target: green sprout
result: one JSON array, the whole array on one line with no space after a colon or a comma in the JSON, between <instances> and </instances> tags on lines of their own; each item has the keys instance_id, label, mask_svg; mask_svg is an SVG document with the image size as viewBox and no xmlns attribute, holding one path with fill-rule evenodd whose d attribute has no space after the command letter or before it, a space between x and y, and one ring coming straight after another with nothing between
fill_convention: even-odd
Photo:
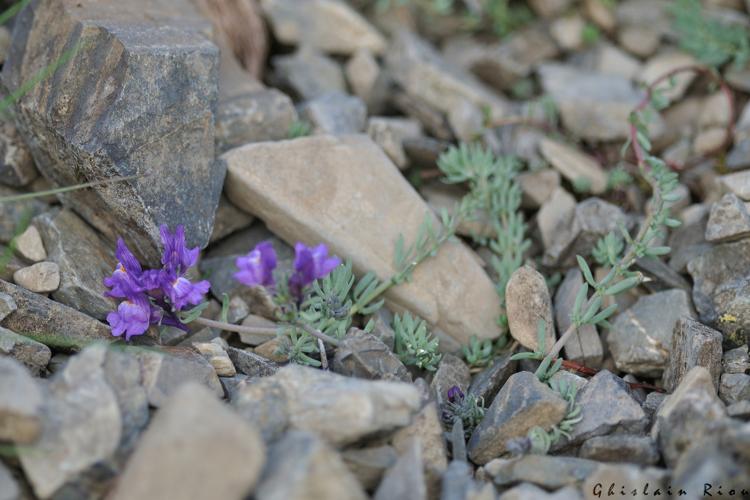
<instances>
[{"instance_id":1,"label":"green sprout","mask_svg":"<svg viewBox=\"0 0 750 500\"><path fill-rule=\"evenodd\" d=\"M470 368L481 368L489 365L492 359L494 350L492 341L489 339L479 340L474 334L470 340L469 345L462 347L463 354Z\"/></svg>"},{"instance_id":2,"label":"green sprout","mask_svg":"<svg viewBox=\"0 0 750 500\"><path fill-rule=\"evenodd\" d=\"M427 330L426 322L422 319L414 316L407 312L402 315L394 315L393 326L395 334L395 352L406 366L413 366L430 371L435 371L442 356L438 351L439 343L438 339L433 337Z\"/></svg>"}]
</instances>

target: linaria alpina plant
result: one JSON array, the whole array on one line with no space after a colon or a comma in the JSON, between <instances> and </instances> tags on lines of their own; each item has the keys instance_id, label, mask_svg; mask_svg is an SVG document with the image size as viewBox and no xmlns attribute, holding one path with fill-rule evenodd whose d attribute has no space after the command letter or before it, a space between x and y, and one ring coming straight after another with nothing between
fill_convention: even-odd
<instances>
[{"instance_id":1,"label":"linaria alpina plant","mask_svg":"<svg viewBox=\"0 0 750 500\"><path fill-rule=\"evenodd\" d=\"M115 337L124 335L127 342L131 337L144 334L151 325L166 325L186 329L185 323L181 319L179 314L187 305L200 305L211 284L205 280L194 283L185 277L186 272L197 262L199 248L188 249L185 243L184 226L177 226L174 233L170 233L168 227L163 225L159 228L164 249L161 261L162 268L145 270L121 238L117 243L116 254L118 264L112 275L103 282L110 289L106 294L111 297L123 299L116 310L108 314L107 320Z\"/></svg>"},{"instance_id":2,"label":"linaria alpina plant","mask_svg":"<svg viewBox=\"0 0 750 500\"><path fill-rule=\"evenodd\" d=\"M466 395L458 386L452 386L447 392L447 400L442 411L442 418L446 425L451 426L460 421L464 430L464 437L468 438L476 427L484 417L485 411L483 399L471 394Z\"/></svg>"}]
</instances>

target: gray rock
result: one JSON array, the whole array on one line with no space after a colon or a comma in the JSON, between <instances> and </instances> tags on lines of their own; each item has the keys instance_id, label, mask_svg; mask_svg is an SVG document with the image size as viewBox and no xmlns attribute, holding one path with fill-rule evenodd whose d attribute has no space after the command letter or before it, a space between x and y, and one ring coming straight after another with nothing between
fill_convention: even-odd
<instances>
[{"instance_id":1,"label":"gray rock","mask_svg":"<svg viewBox=\"0 0 750 500\"><path fill-rule=\"evenodd\" d=\"M577 329L573 336L566 344L564 348L566 358L592 368L600 368L603 358L603 347L595 325L587 324ZM556 291L554 305L555 315L558 331L565 332L570 326L576 295L583 284L583 279L579 267L574 267L567 272L565 278Z\"/></svg>"},{"instance_id":2,"label":"gray rock","mask_svg":"<svg viewBox=\"0 0 750 500\"><path fill-rule=\"evenodd\" d=\"M634 269L639 271L648 279L642 284L648 289L653 292L665 291L669 289L680 288L691 294L692 287L688 281L678 272L661 260L650 257L637 258L634 264Z\"/></svg>"},{"instance_id":3,"label":"gray rock","mask_svg":"<svg viewBox=\"0 0 750 500\"><path fill-rule=\"evenodd\" d=\"M0 461L0 500L18 500L20 498L21 491L16 481L6 466Z\"/></svg>"},{"instance_id":4,"label":"gray rock","mask_svg":"<svg viewBox=\"0 0 750 500\"><path fill-rule=\"evenodd\" d=\"M686 373L695 366L704 366L712 376L714 387L718 387L722 356L722 337L720 333L692 319L686 318L680 318L675 325L672 342L671 355L666 369L663 376L662 383L665 389L671 392L677 387Z\"/></svg>"},{"instance_id":5,"label":"gray rock","mask_svg":"<svg viewBox=\"0 0 750 500\"><path fill-rule=\"evenodd\" d=\"M668 364L671 353L672 338L675 325L680 318L693 318L688 295L684 290L676 289L657 293L640 298L635 305L619 314L613 323L613 327L608 334L607 340L618 369L637 375L650 376L660 376Z\"/></svg>"},{"instance_id":6,"label":"gray rock","mask_svg":"<svg viewBox=\"0 0 750 500\"><path fill-rule=\"evenodd\" d=\"M444 354L436 371L434 374L430 386L431 393L441 408L447 402L447 394L451 387L458 386L464 394L467 392L471 379L469 368L461 358L451 354Z\"/></svg>"},{"instance_id":7,"label":"gray rock","mask_svg":"<svg viewBox=\"0 0 750 500\"><path fill-rule=\"evenodd\" d=\"M59 349L72 349L86 344L94 340L113 340L112 335L108 326L78 311L12 284L0 280L0 292L9 295L17 305L17 309L0 322L1 326L16 332L22 332L27 335Z\"/></svg>"},{"instance_id":8,"label":"gray rock","mask_svg":"<svg viewBox=\"0 0 750 500\"><path fill-rule=\"evenodd\" d=\"M545 490L530 483L521 483L519 485L507 490L500 496L500 500L535 500L539 499L550 500L582 500L582 495L576 487L568 486L560 489L553 493L549 493Z\"/></svg>"},{"instance_id":9,"label":"gray rock","mask_svg":"<svg viewBox=\"0 0 750 500\"><path fill-rule=\"evenodd\" d=\"M141 364L141 371L148 398L149 404L155 407L161 407L172 393L181 385L188 381L196 382L207 387L219 397L223 396L223 388L212 365L193 349L176 347L164 347L160 349L139 350L135 353Z\"/></svg>"},{"instance_id":10,"label":"gray rock","mask_svg":"<svg viewBox=\"0 0 750 500\"><path fill-rule=\"evenodd\" d=\"M368 119L367 129L367 133L372 139L377 144L383 149L396 166L402 169L408 166L408 159L403 146L404 140L419 138L422 134L422 128L420 123L412 119L383 117L372 117Z\"/></svg>"},{"instance_id":11,"label":"gray rock","mask_svg":"<svg viewBox=\"0 0 750 500\"><path fill-rule=\"evenodd\" d=\"M16 32L8 59L3 68L3 81L12 93L43 67L69 57L67 50L86 38L73 57L74 64L60 65L52 79L45 80L18 100L15 107L20 134L26 139L40 172L55 184L67 186L83 182L146 173L150 175L59 195L64 201L112 241L122 234L133 250L154 265L160 260L158 224L184 224L189 245L206 245L211 231L211 223L223 184L223 165L214 161L213 109L216 104L219 52L203 33L208 24L188 1L176 0L160 7L146 0L124 4L111 0L95 9L79 9L77 5L45 0L38 9L26 9L16 20ZM81 75L79 67L87 67L92 71Z\"/></svg>"},{"instance_id":12,"label":"gray rock","mask_svg":"<svg viewBox=\"0 0 750 500\"><path fill-rule=\"evenodd\" d=\"M263 377L270 376L276 373L280 367L276 364L259 355L249 350L235 348L231 346L227 348L227 352L231 360L238 371L250 377Z\"/></svg>"},{"instance_id":13,"label":"gray rock","mask_svg":"<svg viewBox=\"0 0 750 500\"><path fill-rule=\"evenodd\" d=\"M116 262L112 251L108 245L101 241L97 233L71 210L66 209L55 213L47 213L35 218L34 222L39 229L50 260L58 265L60 270L60 287L51 295L55 300L103 321L109 311L116 309L116 301L103 295L107 290L102 281L113 272Z\"/></svg>"},{"instance_id":14,"label":"gray rock","mask_svg":"<svg viewBox=\"0 0 750 500\"><path fill-rule=\"evenodd\" d=\"M374 433L407 425L420 406L419 393L412 385L398 382L380 381L370 381L345 377L332 373L295 365L290 365L279 370L275 375L258 379L241 388L233 404L244 417L257 424L266 437L276 435L287 427L314 432L333 445L341 445L351 443Z\"/></svg>"},{"instance_id":15,"label":"gray rock","mask_svg":"<svg viewBox=\"0 0 750 500\"><path fill-rule=\"evenodd\" d=\"M15 251L23 258L32 262L39 262L47 259L47 253L38 230L34 225L29 225L24 232L15 237Z\"/></svg>"},{"instance_id":16,"label":"gray rock","mask_svg":"<svg viewBox=\"0 0 750 500\"><path fill-rule=\"evenodd\" d=\"M301 45L308 45L323 51L339 54L350 54L360 49L366 49L378 54L382 53L386 47L386 39L353 8L341 0L314 0L301 4L293 0L261 0L260 4L264 12L268 17L275 36L280 41L286 44Z\"/></svg>"},{"instance_id":17,"label":"gray rock","mask_svg":"<svg viewBox=\"0 0 750 500\"><path fill-rule=\"evenodd\" d=\"M628 227L628 220L622 209L599 198L591 197L577 204L573 230L577 235L571 253L581 255L588 255L600 239L611 232L618 232L620 227Z\"/></svg>"},{"instance_id":18,"label":"gray rock","mask_svg":"<svg viewBox=\"0 0 750 500\"><path fill-rule=\"evenodd\" d=\"M693 303L703 323L712 324L717 322L719 316L728 311L718 310L714 297L717 290L721 285L745 275L750 264L750 241L746 240L735 242L719 244L712 247L690 261L687 268L693 280ZM719 329L726 333L722 325L718 325Z\"/></svg>"},{"instance_id":19,"label":"gray rock","mask_svg":"<svg viewBox=\"0 0 750 500\"><path fill-rule=\"evenodd\" d=\"M544 138L540 144L540 151L547 161L566 178L571 182L586 181L590 187L591 192L595 194L600 194L605 191L607 184L607 176L600 164L593 158L574 148L561 142Z\"/></svg>"},{"instance_id":20,"label":"gray rock","mask_svg":"<svg viewBox=\"0 0 750 500\"><path fill-rule=\"evenodd\" d=\"M475 374L469 387L468 393L483 399L486 402L492 401L511 375L516 372L516 362L512 360L510 355L506 354L495 358L490 366Z\"/></svg>"},{"instance_id":21,"label":"gray rock","mask_svg":"<svg viewBox=\"0 0 750 500\"><path fill-rule=\"evenodd\" d=\"M297 113L291 100L288 96L275 89L260 89L255 91L220 100L216 112L216 138L217 152L222 153L232 148L251 142L260 142L272 140L281 140L287 138L290 127L297 118Z\"/></svg>"},{"instance_id":22,"label":"gray rock","mask_svg":"<svg viewBox=\"0 0 750 500\"><path fill-rule=\"evenodd\" d=\"M370 318L373 322L372 334L378 338L392 350L394 350L395 338L395 333L392 327L393 319L393 314L385 307L381 307Z\"/></svg>"},{"instance_id":23,"label":"gray rock","mask_svg":"<svg viewBox=\"0 0 750 500\"><path fill-rule=\"evenodd\" d=\"M0 182L5 185L18 188L27 185L37 178L38 174L30 151L18 132L12 120L4 120L0 126L0 159Z\"/></svg>"},{"instance_id":24,"label":"gray rock","mask_svg":"<svg viewBox=\"0 0 750 500\"><path fill-rule=\"evenodd\" d=\"M17 306L13 298L9 295L5 293L0 292L0 322L4 320L8 315L17 310Z\"/></svg>"},{"instance_id":25,"label":"gray rock","mask_svg":"<svg viewBox=\"0 0 750 500\"><path fill-rule=\"evenodd\" d=\"M692 439L689 447L682 455L674 468L672 483L687 491L704 493L700 497L718 496L720 492L726 494L733 490L739 495L747 496L748 487L747 479L750 475L750 458L748 451L750 444L750 424L741 425L725 425L701 438ZM706 492L707 485L711 486ZM694 498L699 498L696 494Z\"/></svg>"},{"instance_id":26,"label":"gray rock","mask_svg":"<svg viewBox=\"0 0 750 500\"><path fill-rule=\"evenodd\" d=\"M741 239L750 235L750 215L744 203L735 194L729 193L712 205L705 233L705 240L712 242L721 242Z\"/></svg>"},{"instance_id":27,"label":"gray rock","mask_svg":"<svg viewBox=\"0 0 750 500\"><path fill-rule=\"evenodd\" d=\"M750 420L750 400L744 400L733 403L727 407L727 413L729 417L740 419L745 421Z\"/></svg>"},{"instance_id":28,"label":"gray rock","mask_svg":"<svg viewBox=\"0 0 750 500\"><path fill-rule=\"evenodd\" d=\"M413 445L416 441L419 445L419 457L422 463L422 467L428 498L437 497L440 491L440 480L448 465L446 442L436 403L432 402L426 405L413 420L412 423L394 433L392 440L393 447L403 458L414 452Z\"/></svg>"},{"instance_id":29,"label":"gray rock","mask_svg":"<svg viewBox=\"0 0 750 500\"><path fill-rule=\"evenodd\" d=\"M248 227L253 223L254 217L240 210L232 204L226 198L222 196L216 211L215 215L213 231L209 241L212 243L218 241L231 234Z\"/></svg>"},{"instance_id":30,"label":"gray rock","mask_svg":"<svg viewBox=\"0 0 750 500\"><path fill-rule=\"evenodd\" d=\"M724 352L722 363L722 373L745 373L750 367L750 357L748 354L748 346L746 345Z\"/></svg>"},{"instance_id":31,"label":"gray rock","mask_svg":"<svg viewBox=\"0 0 750 500\"><path fill-rule=\"evenodd\" d=\"M390 276L394 271L394 244L400 232L407 239L416 234L429 209L379 147L367 137L350 135L341 137L315 136L280 142L251 144L226 152L221 158L228 163L227 195L237 206L260 217L285 241L324 242L331 251L343 259L351 258L356 273L371 271L380 276ZM496 319L500 312L499 300L487 275L467 247L449 242L441 247L437 255L421 264L410 283L389 289L384 296L396 308L407 309L423 318L439 333L444 349L457 348L459 343L466 343L473 333L482 338L494 338L500 334ZM346 211L350 217L336 220L315 215L327 211ZM451 282L450 288L441 285L447 282Z\"/></svg>"},{"instance_id":32,"label":"gray rock","mask_svg":"<svg viewBox=\"0 0 750 500\"><path fill-rule=\"evenodd\" d=\"M314 130L319 133L336 135L355 134L363 132L367 117L367 111L364 102L359 98L339 92L329 92L309 100L302 106L301 115L314 126Z\"/></svg>"},{"instance_id":33,"label":"gray rock","mask_svg":"<svg viewBox=\"0 0 750 500\"><path fill-rule=\"evenodd\" d=\"M742 373L730 374L725 372L721 377L718 389L720 398L728 405L737 402L745 400L750 400L750 375Z\"/></svg>"},{"instance_id":34,"label":"gray rock","mask_svg":"<svg viewBox=\"0 0 750 500\"><path fill-rule=\"evenodd\" d=\"M484 466L485 472L494 479L494 483L498 486L506 486L526 481L547 489L554 489L578 485L594 472L599 465L596 461L565 456L553 456L529 454L519 458L507 459L496 459Z\"/></svg>"},{"instance_id":35,"label":"gray rock","mask_svg":"<svg viewBox=\"0 0 750 500\"><path fill-rule=\"evenodd\" d=\"M694 442L711 431L712 426L726 418L726 411L724 406L717 396L710 373L703 367L696 366L686 375L673 394L668 397L659 409L656 415L656 420L651 432L652 437L658 442L667 466L673 467L678 460L680 455Z\"/></svg>"},{"instance_id":36,"label":"gray rock","mask_svg":"<svg viewBox=\"0 0 750 500\"><path fill-rule=\"evenodd\" d=\"M532 351L538 348L538 330L540 321L544 320L545 334L545 351L549 351L552 347L556 340L551 298L545 279L538 271L526 264L514 272L508 281L505 292L506 310L510 332L513 338L523 346Z\"/></svg>"},{"instance_id":37,"label":"gray rock","mask_svg":"<svg viewBox=\"0 0 750 500\"><path fill-rule=\"evenodd\" d=\"M743 201L750 201L750 171L748 170L738 172L721 176L717 180L720 186L725 192L729 192L734 194Z\"/></svg>"},{"instance_id":38,"label":"gray rock","mask_svg":"<svg viewBox=\"0 0 750 500\"><path fill-rule=\"evenodd\" d=\"M750 289L750 275L729 280L719 285L714 291L712 298L713 309L718 313L714 326L723 333L723 344L726 349L731 349L747 344L750 337L750 304L747 299Z\"/></svg>"},{"instance_id":39,"label":"gray rock","mask_svg":"<svg viewBox=\"0 0 750 500\"><path fill-rule=\"evenodd\" d=\"M490 119L498 119L510 112L508 103L481 83L472 75L449 63L428 43L408 31L401 31L394 37L386 58L387 67L396 81L410 97L415 97L426 103L435 110L448 114L457 106L466 101L481 109L486 109Z\"/></svg>"},{"instance_id":40,"label":"gray rock","mask_svg":"<svg viewBox=\"0 0 750 500\"><path fill-rule=\"evenodd\" d=\"M581 63L586 69L605 74L610 74L626 78L631 81L635 76L641 72L641 65L640 61L621 49L617 46L604 41L598 43L590 52L586 52ZM586 0L586 6L594 6L598 9L602 6L597 0Z\"/></svg>"},{"instance_id":41,"label":"gray rock","mask_svg":"<svg viewBox=\"0 0 750 500\"><path fill-rule=\"evenodd\" d=\"M540 208L552 195L560 187L560 175L558 171L548 168L543 168L535 171L524 172L517 176L517 180L523 193L522 204L522 208Z\"/></svg>"},{"instance_id":42,"label":"gray rock","mask_svg":"<svg viewBox=\"0 0 750 500\"><path fill-rule=\"evenodd\" d=\"M602 495L609 495L609 486L614 484L613 493L622 498L625 491L628 498L635 498L642 500L656 496L656 490L667 495L667 488L671 488L669 472L665 470L651 467L643 468L635 465L625 464L602 464L585 480L582 489L587 499L596 498Z\"/></svg>"},{"instance_id":43,"label":"gray rock","mask_svg":"<svg viewBox=\"0 0 750 500\"><path fill-rule=\"evenodd\" d=\"M200 499L212 497L241 500L252 491L259 478L265 459L265 447L257 431L217 400L205 387L193 382L186 382L166 400L138 444L111 497L116 500L135 498L163 498Z\"/></svg>"},{"instance_id":44,"label":"gray rock","mask_svg":"<svg viewBox=\"0 0 750 500\"><path fill-rule=\"evenodd\" d=\"M105 379L104 371L100 363L106 353L106 348L100 345L87 348L80 354L71 358L64 368L49 385L45 395L42 413L43 433L33 445L19 449L19 458L24 471L36 495L42 498L49 498L65 484L74 481L96 464L111 459L121 442L123 419L116 395Z\"/></svg>"},{"instance_id":45,"label":"gray rock","mask_svg":"<svg viewBox=\"0 0 750 500\"><path fill-rule=\"evenodd\" d=\"M375 500L427 500L427 492L421 454L422 454L420 441L411 441L406 449L391 468L387 470L373 498Z\"/></svg>"},{"instance_id":46,"label":"gray rock","mask_svg":"<svg viewBox=\"0 0 750 500\"><path fill-rule=\"evenodd\" d=\"M449 465L442 479L442 487L440 500L494 500L498 497L491 483L480 481L473 480L473 467L466 462L461 460L453 460Z\"/></svg>"},{"instance_id":47,"label":"gray rock","mask_svg":"<svg viewBox=\"0 0 750 500\"><path fill-rule=\"evenodd\" d=\"M333 371L347 376L373 380L391 380L407 382L411 382L412 378L410 373L398 357L380 339L375 336L354 328L349 330L345 338L337 349L332 364Z\"/></svg>"},{"instance_id":48,"label":"gray rock","mask_svg":"<svg viewBox=\"0 0 750 500\"><path fill-rule=\"evenodd\" d=\"M652 392L647 395L645 400L643 401L642 406L643 409L650 421L654 421L653 420L657 412L667 397L667 394L658 392Z\"/></svg>"},{"instance_id":49,"label":"gray rock","mask_svg":"<svg viewBox=\"0 0 750 500\"><path fill-rule=\"evenodd\" d=\"M380 66L371 51L364 49L360 49L348 60L345 66L345 73L353 94L363 100L366 104L370 114L377 114L382 112L386 106L389 92L390 77Z\"/></svg>"},{"instance_id":50,"label":"gray rock","mask_svg":"<svg viewBox=\"0 0 750 500\"><path fill-rule=\"evenodd\" d=\"M144 387L140 364L137 358L128 350L107 349L105 353L90 357L91 371L97 371L100 366L104 373L104 378L113 391L117 400L121 415L122 427L122 435L118 452L121 457L127 456L148 422L149 412L147 393ZM104 351L103 347L99 347L100 353Z\"/></svg>"},{"instance_id":51,"label":"gray rock","mask_svg":"<svg viewBox=\"0 0 750 500\"><path fill-rule=\"evenodd\" d=\"M14 358L18 361L25 365L27 369L37 376L44 371L51 357L51 351L47 346L27 337L15 333L5 328L0 327L0 354Z\"/></svg>"},{"instance_id":52,"label":"gray rock","mask_svg":"<svg viewBox=\"0 0 750 500\"><path fill-rule=\"evenodd\" d=\"M219 337L207 342L193 342L192 347L198 351L214 369L217 375L221 377L231 377L236 375L236 369L226 350L227 346L225 341Z\"/></svg>"},{"instance_id":53,"label":"gray rock","mask_svg":"<svg viewBox=\"0 0 750 500\"><path fill-rule=\"evenodd\" d=\"M308 48L302 48L292 55L284 56L277 56L272 59L272 63L278 77L283 84L291 88L296 94L305 99L313 99L331 92L346 92L346 85L342 69L336 61Z\"/></svg>"},{"instance_id":54,"label":"gray rock","mask_svg":"<svg viewBox=\"0 0 750 500\"><path fill-rule=\"evenodd\" d=\"M29 220L29 218L44 212L48 208L47 204L37 199L26 200L9 203L0 203L0 243L8 243L15 237L21 234L25 228L25 225L21 223ZM0 185L0 197L11 196L22 194L21 192Z\"/></svg>"},{"instance_id":55,"label":"gray rock","mask_svg":"<svg viewBox=\"0 0 750 500\"><path fill-rule=\"evenodd\" d=\"M525 436L531 428L538 426L547 430L561 421L567 410L567 403L558 394L540 382L534 374L529 372L519 372L510 377L487 410L483 419L474 431L468 444L467 450L472 461L479 464L484 464L506 452L506 440Z\"/></svg>"},{"instance_id":56,"label":"gray rock","mask_svg":"<svg viewBox=\"0 0 750 500\"><path fill-rule=\"evenodd\" d=\"M14 283L32 292L42 293L55 291L59 287L60 281L60 275L59 266L52 262L40 262L27 267L21 268L13 274Z\"/></svg>"},{"instance_id":57,"label":"gray rock","mask_svg":"<svg viewBox=\"0 0 750 500\"><path fill-rule=\"evenodd\" d=\"M583 443L579 451L579 457L602 462L620 462L624 461L641 465L654 465L659 461L660 455L655 442L650 437L624 434L617 434L613 435L594 437L587 440Z\"/></svg>"},{"instance_id":58,"label":"gray rock","mask_svg":"<svg viewBox=\"0 0 750 500\"><path fill-rule=\"evenodd\" d=\"M737 170L750 167L750 105L745 105L740 117L735 126L733 142L734 146L729 152L726 159L727 167L733 170ZM750 76L750 71L746 71L747 75ZM726 77L729 78L729 71Z\"/></svg>"},{"instance_id":59,"label":"gray rock","mask_svg":"<svg viewBox=\"0 0 750 500\"><path fill-rule=\"evenodd\" d=\"M235 399L238 392L239 388L247 382L250 378L249 376L242 374L238 374L232 377L219 377L221 383L224 390L224 395L227 400L231 401Z\"/></svg>"},{"instance_id":60,"label":"gray rock","mask_svg":"<svg viewBox=\"0 0 750 500\"><path fill-rule=\"evenodd\" d=\"M544 265L557 265L568 256L569 250L577 235L578 228L575 224L576 209L577 207L575 198L562 187L558 187L542 205L537 214L537 223L545 250L543 261Z\"/></svg>"},{"instance_id":61,"label":"gray rock","mask_svg":"<svg viewBox=\"0 0 750 500\"><path fill-rule=\"evenodd\" d=\"M566 11L573 2L570 0L530 0L528 3L535 12L541 16L547 18L554 17Z\"/></svg>"},{"instance_id":62,"label":"gray rock","mask_svg":"<svg viewBox=\"0 0 750 500\"><path fill-rule=\"evenodd\" d=\"M386 470L395 464L398 458L398 454L393 447L386 445L373 447L349 449L342 452L341 457L349 470L357 479L364 489L369 491L374 489L380 482Z\"/></svg>"},{"instance_id":63,"label":"gray rock","mask_svg":"<svg viewBox=\"0 0 750 500\"><path fill-rule=\"evenodd\" d=\"M669 266L676 271L680 273L686 273L688 263L692 260L711 248L711 245L705 241L704 236L708 217L709 207L704 204L696 204L689 207L681 212L679 217L684 224L671 232L669 240L669 246L673 249L669 261Z\"/></svg>"},{"instance_id":64,"label":"gray rock","mask_svg":"<svg viewBox=\"0 0 750 500\"><path fill-rule=\"evenodd\" d=\"M640 93L629 79L617 75L582 71L571 66L547 63L539 66L538 71L544 92L552 97L559 108L564 127L575 135L593 141L604 141L624 139L628 136L628 115L640 100ZM652 127L655 131L662 127L663 121L656 119Z\"/></svg>"},{"instance_id":65,"label":"gray rock","mask_svg":"<svg viewBox=\"0 0 750 500\"><path fill-rule=\"evenodd\" d=\"M646 427L648 419L640 404L631 396L628 386L622 379L606 370L602 370L592 377L578 394L576 401L581 407L582 420L575 425L570 433L570 438L563 437L554 448L559 449L579 444L593 437L606 435L616 431L622 431L634 433L643 432Z\"/></svg>"},{"instance_id":66,"label":"gray rock","mask_svg":"<svg viewBox=\"0 0 750 500\"><path fill-rule=\"evenodd\" d=\"M638 78L639 81L645 84L650 84L667 73L675 69L696 64L696 61L694 57L684 52L672 50L668 50L659 53L647 60ZM696 74L692 72L682 72L674 76L673 82L662 81L660 84L655 86L668 100L674 101L680 98L685 92L690 84L695 79Z\"/></svg>"},{"instance_id":67,"label":"gray rock","mask_svg":"<svg viewBox=\"0 0 750 500\"><path fill-rule=\"evenodd\" d=\"M301 431L291 431L271 447L263 477L254 496L259 500L365 500L367 497L357 479L348 469L338 454L324 440L312 433ZM334 480L320 480L325 477Z\"/></svg>"},{"instance_id":68,"label":"gray rock","mask_svg":"<svg viewBox=\"0 0 750 500\"><path fill-rule=\"evenodd\" d=\"M443 47L444 56L450 62L471 72L484 82L500 90L511 90L514 84L532 73L534 65L555 57L559 51L543 25L537 24L514 31L497 43L483 43L469 37L450 38Z\"/></svg>"},{"instance_id":69,"label":"gray rock","mask_svg":"<svg viewBox=\"0 0 750 500\"><path fill-rule=\"evenodd\" d=\"M254 346L258 346L276 337L276 335L270 335L263 333L254 334L246 333L240 333L240 339L243 344ZM252 326L270 328L276 327L276 323L265 318L254 314L250 314L242 320L242 326Z\"/></svg>"},{"instance_id":70,"label":"gray rock","mask_svg":"<svg viewBox=\"0 0 750 500\"><path fill-rule=\"evenodd\" d=\"M0 357L0 400L0 440L21 444L26 444L34 442L42 432L41 412L43 401L43 394L39 385L31 376L21 363L11 358Z\"/></svg>"}]
</instances>

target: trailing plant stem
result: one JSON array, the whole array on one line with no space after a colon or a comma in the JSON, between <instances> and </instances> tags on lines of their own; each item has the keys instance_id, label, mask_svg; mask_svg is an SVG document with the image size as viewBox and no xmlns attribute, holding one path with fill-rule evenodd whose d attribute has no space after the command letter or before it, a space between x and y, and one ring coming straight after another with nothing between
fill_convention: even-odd
<instances>
[{"instance_id":1,"label":"trailing plant stem","mask_svg":"<svg viewBox=\"0 0 750 500\"><path fill-rule=\"evenodd\" d=\"M274 327L258 327L238 325L200 317L194 320L197 323L208 327L215 328L230 332L252 334L269 335L278 333L278 329ZM307 333L324 342L335 347L340 345L339 341L321 332L302 322L297 322L289 325L301 328Z\"/></svg>"}]
</instances>

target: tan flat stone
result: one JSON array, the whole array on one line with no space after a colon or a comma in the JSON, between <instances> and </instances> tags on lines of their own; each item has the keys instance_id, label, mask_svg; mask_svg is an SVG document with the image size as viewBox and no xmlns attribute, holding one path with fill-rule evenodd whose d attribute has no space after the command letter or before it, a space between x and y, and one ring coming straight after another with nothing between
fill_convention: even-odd
<instances>
[{"instance_id":1,"label":"tan flat stone","mask_svg":"<svg viewBox=\"0 0 750 500\"><path fill-rule=\"evenodd\" d=\"M250 144L227 152L221 157L228 166L226 192L235 205L262 219L274 233L289 243L300 241L309 244L326 243L333 254L351 260L358 275L373 270L382 280L394 273L394 247L399 234L403 232L408 246L413 241L429 208L378 146L366 136L314 136L287 141ZM412 282L390 289L385 298L398 310L407 309L427 320L432 326L461 343L466 343L472 334L482 338L494 338L500 334L495 320L501 312L499 300L492 283L466 246L449 241L436 255L416 268Z\"/></svg>"}]
</instances>

